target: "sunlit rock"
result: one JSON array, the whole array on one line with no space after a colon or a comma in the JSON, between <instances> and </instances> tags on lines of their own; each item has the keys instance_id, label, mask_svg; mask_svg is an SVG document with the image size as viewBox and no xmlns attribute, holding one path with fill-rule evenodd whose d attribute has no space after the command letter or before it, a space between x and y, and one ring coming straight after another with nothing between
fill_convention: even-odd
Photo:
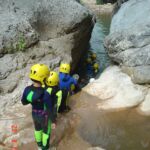
<instances>
[{"instance_id":1,"label":"sunlit rock","mask_svg":"<svg viewBox=\"0 0 150 150\"><path fill-rule=\"evenodd\" d=\"M144 101L139 107L140 112L144 113L142 114L150 115L150 90L148 90L147 94Z\"/></svg>"},{"instance_id":2,"label":"sunlit rock","mask_svg":"<svg viewBox=\"0 0 150 150\"><path fill-rule=\"evenodd\" d=\"M108 109L111 108L119 108L132 107L137 105L143 101L145 96L145 92L146 88L143 87L132 83L131 79L127 74L123 73L122 73L120 68L116 66L112 66L112 67L107 68L98 79L93 82L88 84L83 90L92 95L98 98L102 101L99 105L96 105L100 108Z\"/></svg>"}]
</instances>

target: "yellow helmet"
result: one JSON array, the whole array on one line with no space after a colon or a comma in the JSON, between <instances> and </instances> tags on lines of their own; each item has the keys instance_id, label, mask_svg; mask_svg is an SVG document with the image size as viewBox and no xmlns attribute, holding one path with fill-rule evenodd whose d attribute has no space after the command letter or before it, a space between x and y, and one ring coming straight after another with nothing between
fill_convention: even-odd
<instances>
[{"instance_id":1,"label":"yellow helmet","mask_svg":"<svg viewBox=\"0 0 150 150\"><path fill-rule=\"evenodd\" d=\"M54 86L58 85L59 81L59 76L57 72L51 71L49 76L46 80L46 85L49 86Z\"/></svg>"},{"instance_id":2,"label":"yellow helmet","mask_svg":"<svg viewBox=\"0 0 150 150\"><path fill-rule=\"evenodd\" d=\"M87 63L91 63L92 62L91 58L87 58L86 61Z\"/></svg>"},{"instance_id":3,"label":"yellow helmet","mask_svg":"<svg viewBox=\"0 0 150 150\"><path fill-rule=\"evenodd\" d=\"M44 84L44 79L48 77L49 75L49 70L48 66L47 66L44 64L36 64L32 66L30 70L29 78L39 82L42 84Z\"/></svg>"},{"instance_id":4,"label":"yellow helmet","mask_svg":"<svg viewBox=\"0 0 150 150\"><path fill-rule=\"evenodd\" d=\"M98 63L94 63L93 68L95 69L99 69L99 64Z\"/></svg>"},{"instance_id":5,"label":"yellow helmet","mask_svg":"<svg viewBox=\"0 0 150 150\"><path fill-rule=\"evenodd\" d=\"M97 56L94 52L91 56L92 59L96 59Z\"/></svg>"},{"instance_id":6,"label":"yellow helmet","mask_svg":"<svg viewBox=\"0 0 150 150\"><path fill-rule=\"evenodd\" d=\"M71 91L74 91L75 89L75 85L73 84L71 84Z\"/></svg>"},{"instance_id":7,"label":"yellow helmet","mask_svg":"<svg viewBox=\"0 0 150 150\"><path fill-rule=\"evenodd\" d=\"M60 69L59 70L60 72L69 74L70 72L70 68L71 70L70 65L71 64L63 63L60 65Z\"/></svg>"}]
</instances>

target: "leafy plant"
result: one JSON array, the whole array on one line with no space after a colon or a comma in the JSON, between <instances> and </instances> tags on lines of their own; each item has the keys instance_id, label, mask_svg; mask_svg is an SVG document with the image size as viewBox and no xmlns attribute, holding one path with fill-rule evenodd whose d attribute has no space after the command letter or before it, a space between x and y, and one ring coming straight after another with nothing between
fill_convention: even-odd
<instances>
[{"instance_id":1,"label":"leafy plant","mask_svg":"<svg viewBox=\"0 0 150 150\"><path fill-rule=\"evenodd\" d=\"M24 39L23 35L20 35L19 38L18 42L16 46L17 50L20 51L24 51L26 46L25 37Z\"/></svg>"}]
</instances>

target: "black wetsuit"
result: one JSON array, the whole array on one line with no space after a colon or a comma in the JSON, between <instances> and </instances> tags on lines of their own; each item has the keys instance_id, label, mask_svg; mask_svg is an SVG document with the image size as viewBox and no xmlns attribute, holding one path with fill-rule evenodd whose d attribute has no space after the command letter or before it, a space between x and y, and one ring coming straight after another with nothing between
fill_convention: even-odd
<instances>
[{"instance_id":1,"label":"black wetsuit","mask_svg":"<svg viewBox=\"0 0 150 150\"><path fill-rule=\"evenodd\" d=\"M32 106L32 116L35 128L35 138L38 145L41 146L48 148L49 146L49 141L51 129L51 122L55 122L55 117L53 114L52 101L51 97L49 97L48 98L47 93L44 88L40 87L35 87L32 85L27 87L26 87L23 93L23 95L21 101L23 105L31 104ZM44 138L39 136L45 136L45 138ZM40 135L41 134L43 135ZM41 137L41 140L40 139ZM42 139L43 138L43 141Z\"/></svg>"}]
</instances>

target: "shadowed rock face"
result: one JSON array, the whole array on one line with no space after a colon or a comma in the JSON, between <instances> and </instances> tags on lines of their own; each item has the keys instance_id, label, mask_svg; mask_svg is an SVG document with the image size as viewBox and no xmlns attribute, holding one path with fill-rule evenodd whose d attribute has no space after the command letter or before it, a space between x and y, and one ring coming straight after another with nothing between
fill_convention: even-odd
<instances>
[{"instance_id":1,"label":"shadowed rock face","mask_svg":"<svg viewBox=\"0 0 150 150\"><path fill-rule=\"evenodd\" d=\"M129 0L117 0L115 4L114 10L113 13L114 14L118 11L122 4L128 1Z\"/></svg>"},{"instance_id":2,"label":"shadowed rock face","mask_svg":"<svg viewBox=\"0 0 150 150\"><path fill-rule=\"evenodd\" d=\"M134 1L129 1L122 4L121 7L118 11L113 17L110 30L110 33L108 37L106 37L105 44L108 50L108 53L112 60L116 62L122 66L123 71L129 74L134 82L137 83L143 84L144 83L150 83L150 76L148 75L150 72L150 25L149 27L150 21L150 16L148 15L150 12L150 8L149 10L150 1L148 0L142 1L132 0Z\"/></svg>"},{"instance_id":3,"label":"shadowed rock face","mask_svg":"<svg viewBox=\"0 0 150 150\"><path fill-rule=\"evenodd\" d=\"M1 111L5 109L4 105L12 105L17 102L20 98L24 87L30 83L30 81L28 78L28 74L30 66L35 63L44 63L53 69L58 67L61 60L72 64L73 71L82 55L86 51L93 26L92 21L92 16L87 9L74 0L63 0L65 1L57 0L29 0L25 1L21 0L0 0L0 19L1 17L0 26L0 97L1 101L0 103Z\"/></svg>"}]
</instances>

